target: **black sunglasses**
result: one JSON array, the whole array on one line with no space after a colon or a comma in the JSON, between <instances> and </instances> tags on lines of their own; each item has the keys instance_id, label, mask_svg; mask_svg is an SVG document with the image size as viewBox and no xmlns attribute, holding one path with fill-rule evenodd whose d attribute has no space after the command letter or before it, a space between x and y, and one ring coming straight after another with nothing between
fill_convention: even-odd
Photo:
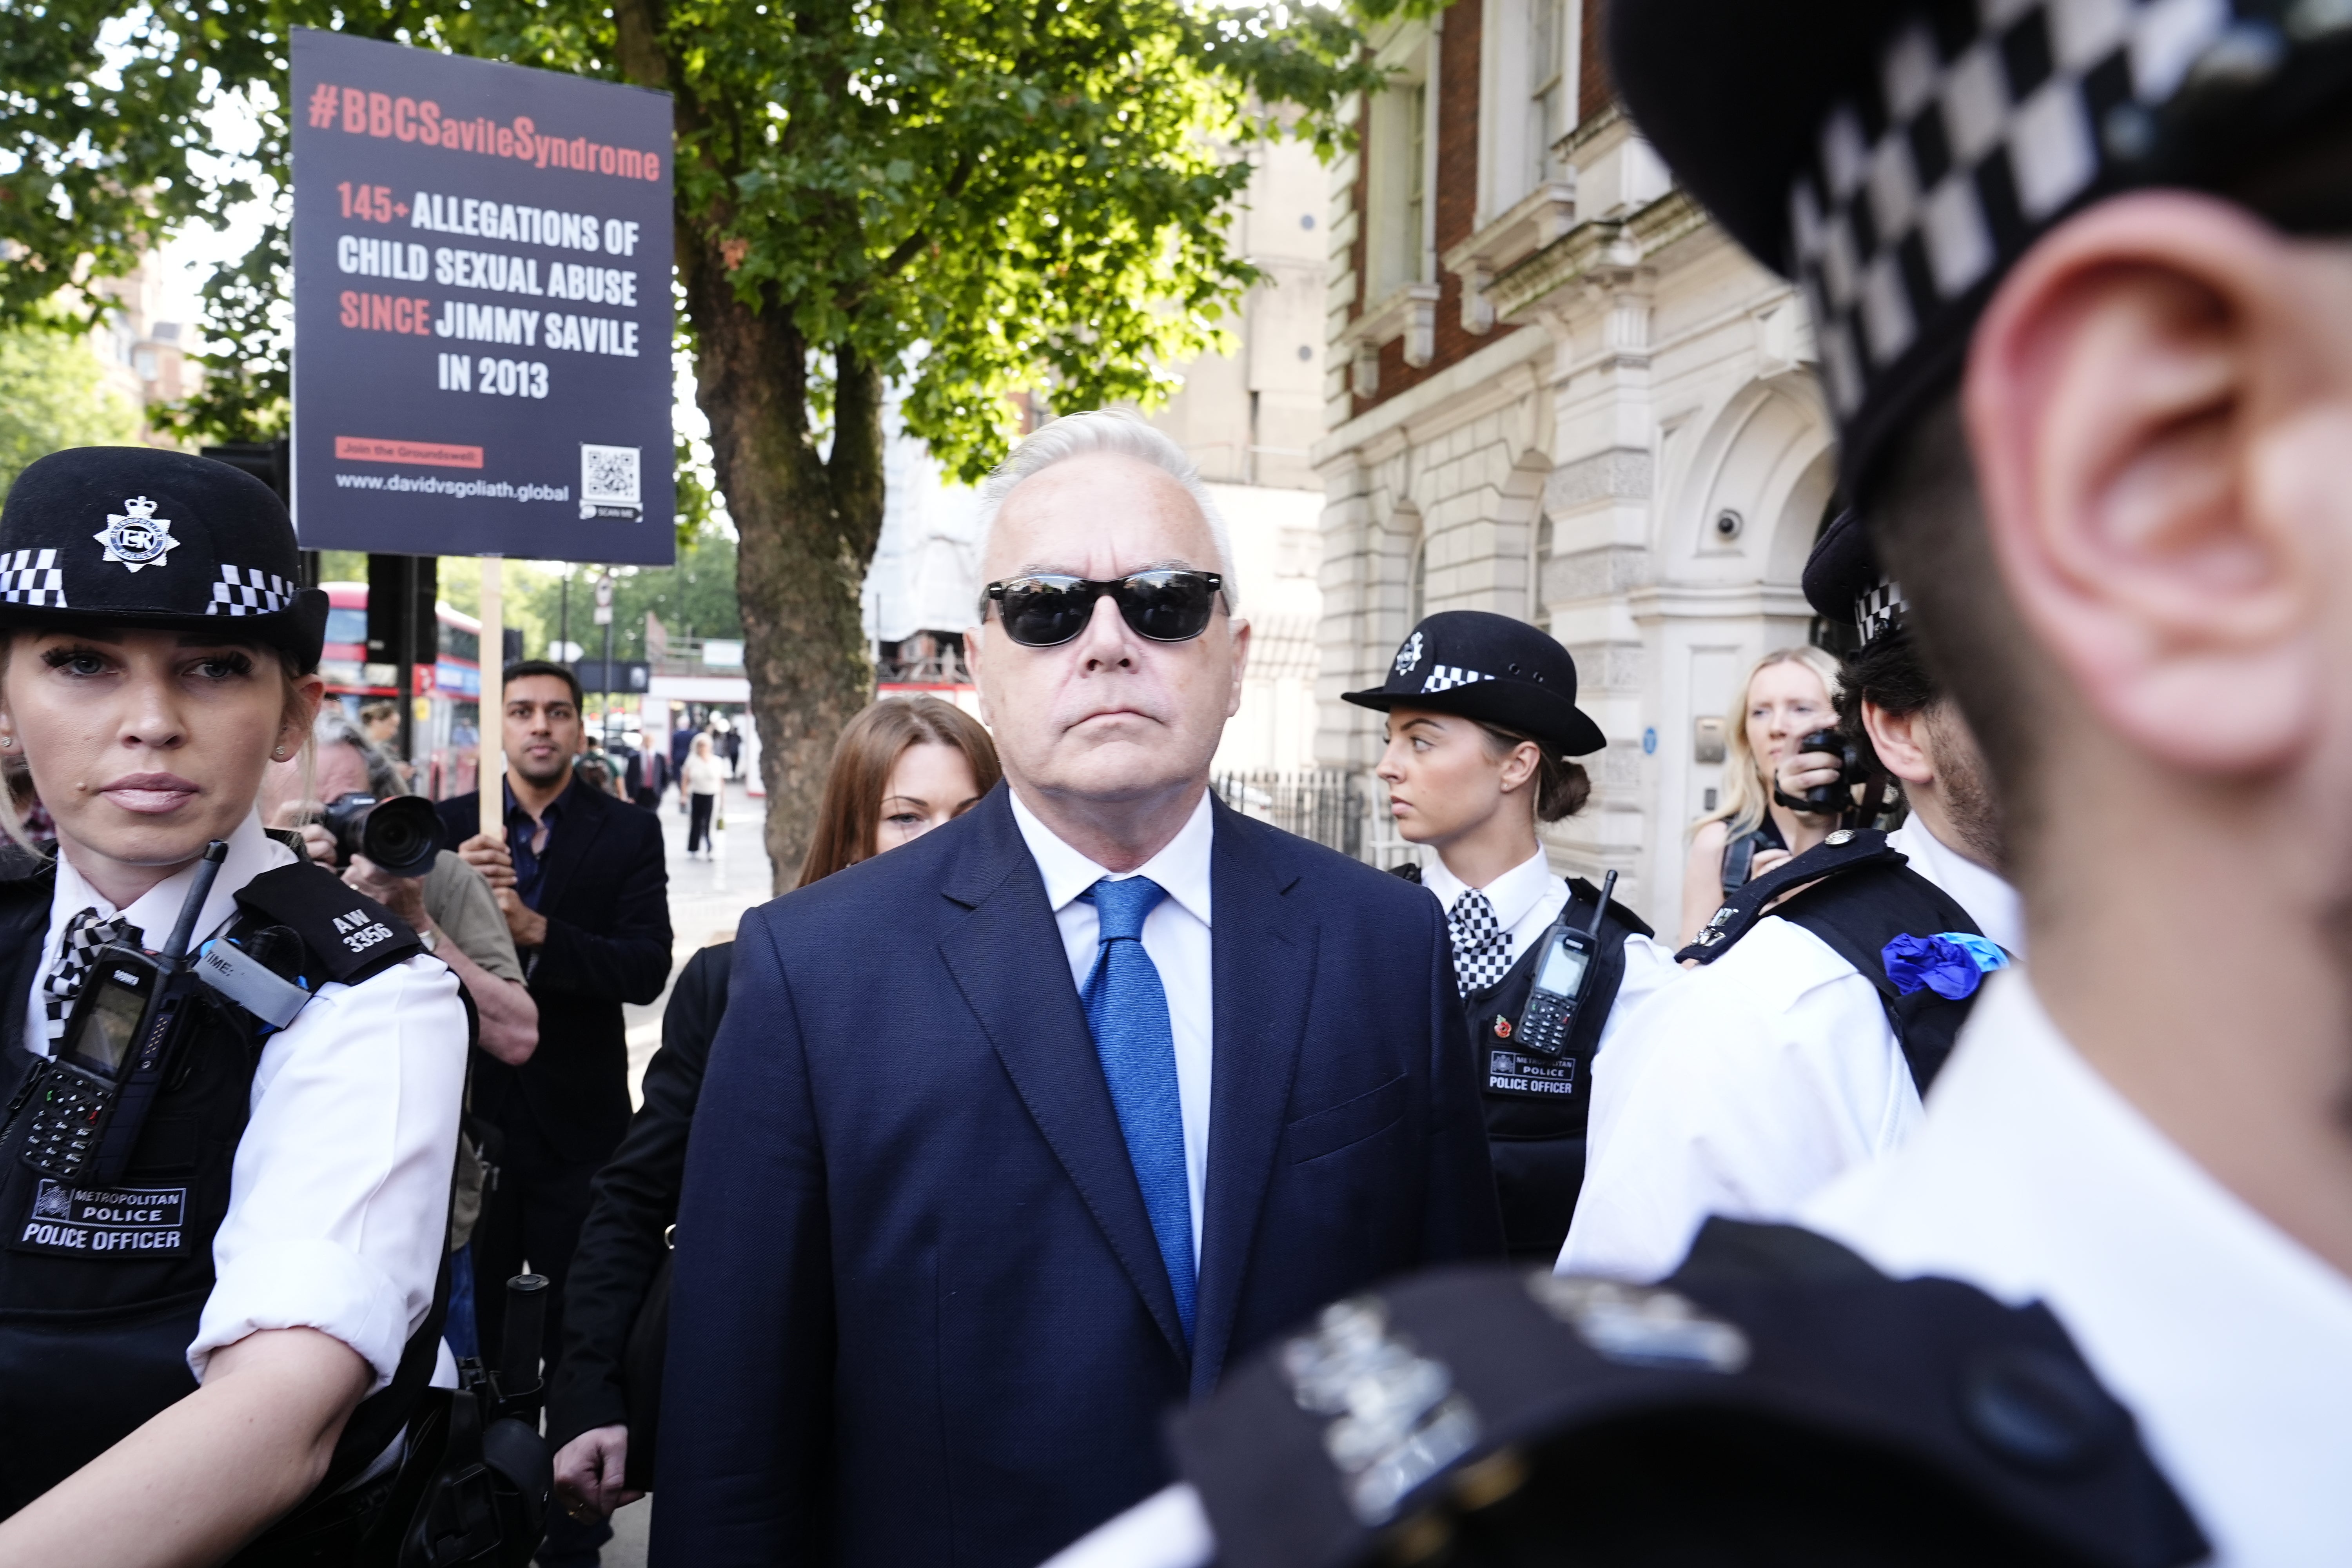
<instances>
[{"instance_id":1,"label":"black sunglasses","mask_svg":"<svg viewBox=\"0 0 2352 1568\"><path fill-rule=\"evenodd\" d=\"M1161 569L1137 573L1118 580L1096 581L1059 574L1039 574L1006 579L987 584L979 610L984 622L990 600L996 602L1006 634L1017 644L1039 647L1059 646L1078 637L1091 617L1097 599L1107 594L1113 596L1127 625L1141 637L1160 642L1182 642L1204 633L1223 584L1218 574L1184 569Z\"/></svg>"}]
</instances>

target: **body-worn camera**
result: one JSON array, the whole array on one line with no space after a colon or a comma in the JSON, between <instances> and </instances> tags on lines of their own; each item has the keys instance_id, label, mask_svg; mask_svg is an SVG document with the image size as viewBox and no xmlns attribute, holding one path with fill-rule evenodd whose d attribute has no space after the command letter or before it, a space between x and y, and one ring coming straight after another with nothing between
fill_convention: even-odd
<instances>
[{"instance_id":1,"label":"body-worn camera","mask_svg":"<svg viewBox=\"0 0 2352 1568\"><path fill-rule=\"evenodd\" d=\"M354 854L362 855L391 876L417 877L429 871L441 847L441 825L432 803L419 795L380 797L357 792L342 795L326 805L320 823L336 840L338 859L348 862Z\"/></svg>"}]
</instances>

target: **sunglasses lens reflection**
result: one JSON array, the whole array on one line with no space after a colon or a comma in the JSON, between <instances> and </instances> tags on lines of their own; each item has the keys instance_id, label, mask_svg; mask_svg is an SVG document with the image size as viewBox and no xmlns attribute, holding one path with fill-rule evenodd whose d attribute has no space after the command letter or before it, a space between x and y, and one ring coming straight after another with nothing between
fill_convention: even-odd
<instances>
[{"instance_id":1,"label":"sunglasses lens reflection","mask_svg":"<svg viewBox=\"0 0 2352 1568\"><path fill-rule=\"evenodd\" d=\"M1210 574L1173 569L1140 573L1110 584L1094 584L1072 577L1034 576L1008 582L991 593L1000 600L1003 625L1013 641L1030 647L1055 647L1072 640L1083 631L1100 593L1111 592L1127 624L1139 636L1163 642L1185 641L1202 635L1211 619L1220 584Z\"/></svg>"},{"instance_id":2,"label":"sunglasses lens reflection","mask_svg":"<svg viewBox=\"0 0 2352 1568\"><path fill-rule=\"evenodd\" d=\"M1044 579L1029 579L1009 586L1002 600L1003 621L1008 634L1015 642L1034 647L1056 646L1078 636L1093 607L1094 595L1074 579L1064 584Z\"/></svg>"},{"instance_id":3,"label":"sunglasses lens reflection","mask_svg":"<svg viewBox=\"0 0 2352 1568\"><path fill-rule=\"evenodd\" d=\"M1203 574L1186 572L1152 572L1128 578L1118 594L1121 610L1129 625L1140 636L1161 641L1182 641L1197 637L1207 627L1215 594Z\"/></svg>"}]
</instances>

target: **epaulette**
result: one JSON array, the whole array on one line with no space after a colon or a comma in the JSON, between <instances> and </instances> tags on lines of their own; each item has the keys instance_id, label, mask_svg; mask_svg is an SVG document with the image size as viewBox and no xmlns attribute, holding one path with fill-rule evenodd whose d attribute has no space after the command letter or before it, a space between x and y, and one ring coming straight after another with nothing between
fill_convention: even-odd
<instances>
[{"instance_id":1,"label":"epaulette","mask_svg":"<svg viewBox=\"0 0 2352 1568\"><path fill-rule=\"evenodd\" d=\"M421 940L404 920L347 885L331 871L307 859L257 875L235 895L239 910L263 922L289 928L308 950L304 968L307 977L313 963L324 973L311 978L354 985L425 950Z\"/></svg>"},{"instance_id":2,"label":"epaulette","mask_svg":"<svg viewBox=\"0 0 2352 1568\"><path fill-rule=\"evenodd\" d=\"M1654 937L1654 930L1639 916L1613 898L1608 900L1607 915L1620 925L1646 938ZM1601 899L1601 889L1583 877L1568 878L1569 885L1579 900L1588 906Z\"/></svg>"},{"instance_id":3,"label":"epaulette","mask_svg":"<svg viewBox=\"0 0 2352 1568\"><path fill-rule=\"evenodd\" d=\"M1712 1220L1680 1272L1654 1288L1493 1268L1433 1270L1342 1301L1228 1374L1213 1397L1173 1418L1172 1448L1213 1528L1220 1568L1348 1568L1370 1563L1443 1563L1463 1568L1535 1563L1990 1563L2159 1568L2202 1560L2209 1550L2190 1515L2141 1445L2131 1415L2103 1389L2055 1318L2041 1304L2013 1308L1954 1279L1889 1279L1830 1239L1787 1228Z\"/></svg>"},{"instance_id":4,"label":"epaulette","mask_svg":"<svg viewBox=\"0 0 2352 1568\"><path fill-rule=\"evenodd\" d=\"M1416 861L1406 861L1389 868L1391 875L1416 885L1423 884L1422 866Z\"/></svg>"},{"instance_id":5,"label":"epaulette","mask_svg":"<svg viewBox=\"0 0 2352 1568\"><path fill-rule=\"evenodd\" d=\"M1830 834L1822 843L1747 883L1720 906L1691 943L1675 954L1676 961L1709 963L1736 943L1777 899L1794 888L1871 865L1907 866L1907 858L1892 847L1885 833L1876 829L1840 829Z\"/></svg>"}]
</instances>

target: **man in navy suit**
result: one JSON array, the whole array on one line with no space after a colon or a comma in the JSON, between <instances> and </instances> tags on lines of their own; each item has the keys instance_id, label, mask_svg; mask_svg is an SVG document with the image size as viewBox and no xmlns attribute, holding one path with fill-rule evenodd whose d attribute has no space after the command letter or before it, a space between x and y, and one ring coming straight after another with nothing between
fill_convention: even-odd
<instances>
[{"instance_id":1,"label":"man in navy suit","mask_svg":"<svg viewBox=\"0 0 2352 1568\"><path fill-rule=\"evenodd\" d=\"M966 640L1009 784L932 835L752 911L740 925L732 988L693 1131L679 1221L653 1556L671 1568L774 1563L1028 1567L1169 1479L1160 1426L1171 1406L1213 1388L1223 1366L1342 1293L1431 1260L1501 1256L1500 1228L1442 912L1410 885L1224 808L1207 789L1212 752L1238 700L1248 644L1222 526L1181 449L1134 418L1087 413L1034 434L989 484L982 625Z\"/></svg>"}]
</instances>

